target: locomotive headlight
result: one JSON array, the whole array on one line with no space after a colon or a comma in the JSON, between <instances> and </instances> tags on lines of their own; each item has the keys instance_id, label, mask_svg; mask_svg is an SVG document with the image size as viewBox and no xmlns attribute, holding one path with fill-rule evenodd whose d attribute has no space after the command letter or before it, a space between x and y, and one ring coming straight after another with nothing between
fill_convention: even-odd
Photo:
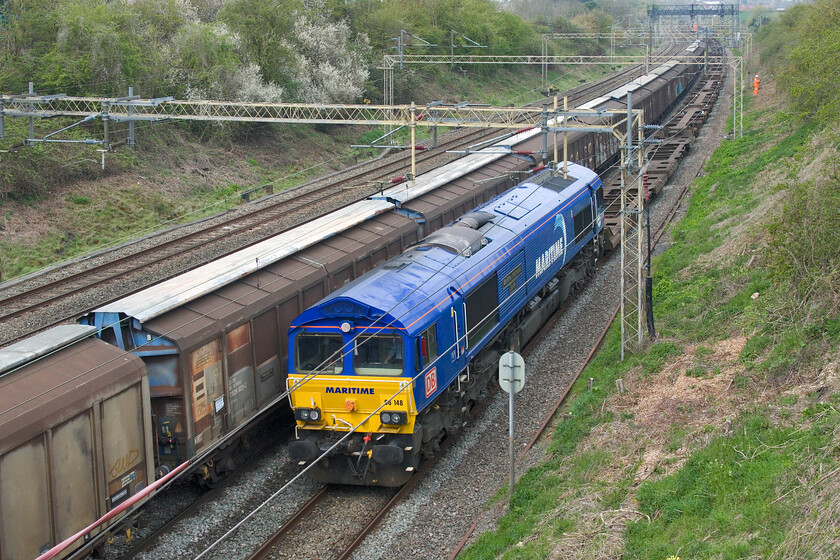
<instances>
[{"instance_id":1,"label":"locomotive headlight","mask_svg":"<svg viewBox=\"0 0 840 560\"><path fill-rule=\"evenodd\" d=\"M407 415L405 412L393 411L384 411L380 413L380 420L382 424L397 425L402 425L407 423Z\"/></svg>"},{"instance_id":2,"label":"locomotive headlight","mask_svg":"<svg viewBox=\"0 0 840 560\"><path fill-rule=\"evenodd\" d=\"M304 422L315 422L320 421L322 417L321 412L319 408L296 408L294 413L296 420Z\"/></svg>"}]
</instances>

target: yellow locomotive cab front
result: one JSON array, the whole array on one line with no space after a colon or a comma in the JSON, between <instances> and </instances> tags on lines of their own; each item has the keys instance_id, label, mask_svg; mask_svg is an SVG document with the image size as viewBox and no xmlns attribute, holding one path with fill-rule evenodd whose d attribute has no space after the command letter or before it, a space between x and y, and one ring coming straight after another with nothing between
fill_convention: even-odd
<instances>
[{"instance_id":1,"label":"yellow locomotive cab front","mask_svg":"<svg viewBox=\"0 0 840 560\"><path fill-rule=\"evenodd\" d=\"M297 439L289 445L290 456L301 465L312 463L308 468L310 476L322 482L367 485L399 486L405 483L419 465L422 430L417 422L416 406L412 394L413 380L402 378L291 374L287 380L291 404L295 415Z\"/></svg>"},{"instance_id":2,"label":"yellow locomotive cab front","mask_svg":"<svg viewBox=\"0 0 840 560\"><path fill-rule=\"evenodd\" d=\"M324 430L340 432L355 431L363 433L413 434L416 410L411 391L413 381L397 378L345 376L313 376L290 374L287 381L290 392L290 402L295 414L297 428L304 430Z\"/></svg>"}]
</instances>

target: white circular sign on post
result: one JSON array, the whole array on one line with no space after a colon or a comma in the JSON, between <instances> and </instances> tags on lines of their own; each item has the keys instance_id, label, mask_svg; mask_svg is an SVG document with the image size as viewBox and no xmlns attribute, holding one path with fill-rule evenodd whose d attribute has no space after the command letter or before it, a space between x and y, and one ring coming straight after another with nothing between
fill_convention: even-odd
<instances>
[{"instance_id":1,"label":"white circular sign on post","mask_svg":"<svg viewBox=\"0 0 840 560\"><path fill-rule=\"evenodd\" d=\"M501 387L505 392L510 393L511 384L513 384L513 392L518 393L523 388L525 379L525 362L521 355L515 352L507 352L499 359L499 383Z\"/></svg>"}]
</instances>

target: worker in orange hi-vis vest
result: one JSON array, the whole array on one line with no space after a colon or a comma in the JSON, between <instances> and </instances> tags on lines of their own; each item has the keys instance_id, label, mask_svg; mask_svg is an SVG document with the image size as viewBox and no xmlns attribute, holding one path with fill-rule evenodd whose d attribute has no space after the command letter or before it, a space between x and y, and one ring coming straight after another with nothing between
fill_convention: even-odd
<instances>
[{"instance_id":1,"label":"worker in orange hi-vis vest","mask_svg":"<svg viewBox=\"0 0 840 560\"><path fill-rule=\"evenodd\" d=\"M757 95L759 90L759 88L760 80L758 75L756 75L754 81L754 90L753 95Z\"/></svg>"}]
</instances>

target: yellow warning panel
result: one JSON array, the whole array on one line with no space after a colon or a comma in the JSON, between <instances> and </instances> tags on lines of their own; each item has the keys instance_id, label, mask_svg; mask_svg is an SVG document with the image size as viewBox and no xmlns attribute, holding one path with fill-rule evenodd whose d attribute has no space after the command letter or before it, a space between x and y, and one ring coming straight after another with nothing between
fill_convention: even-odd
<instances>
[{"instance_id":1,"label":"yellow warning panel","mask_svg":"<svg viewBox=\"0 0 840 560\"><path fill-rule=\"evenodd\" d=\"M291 404L293 408L312 408L316 406L321 409L323 419L322 423L297 422L299 428L308 429L324 429L349 430L351 426L358 431L371 432L404 433L413 433L416 408L411 393L411 381L400 378L333 376L307 376L308 380L303 383L304 376L300 375L290 374L286 385L291 389L297 382L301 382L300 388L290 392ZM379 415L383 411L403 411L407 417L406 424L395 426L382 426Z\"/></svg>"}]
</instances>

